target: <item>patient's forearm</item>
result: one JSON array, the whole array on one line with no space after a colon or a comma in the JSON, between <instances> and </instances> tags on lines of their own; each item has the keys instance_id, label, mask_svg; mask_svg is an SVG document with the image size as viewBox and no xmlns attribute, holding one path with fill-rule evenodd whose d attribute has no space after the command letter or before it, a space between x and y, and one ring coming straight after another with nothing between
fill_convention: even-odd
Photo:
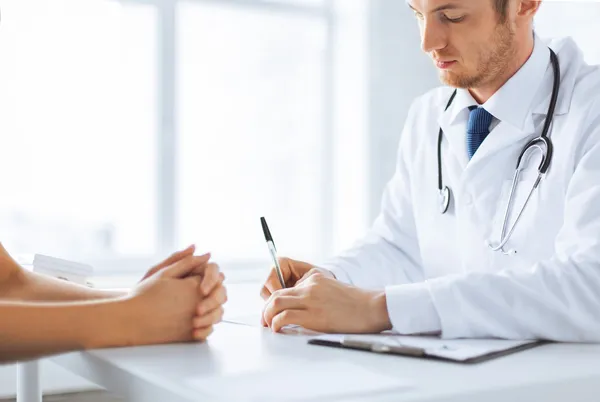
<instances>
[{"instance_id":1,"label":"patient's forearm","mask_svg":"<svg viewBox=\"0 0 600 402\"><path fill-rule=\"evenodd\" d=\"M109 299L119 297L125 295L125 292L117 291L106 291L93 289L80 285L43 275L27 271L23 271L19 278L13 281L12 290L5 295L4 300L25 301L83 301Z\"/></svg>"},{"instance_id":2,"label":"patient's forearm","mask_svg":"<svg viewBox=\"0 0 600 402\"><path fill-rule=\"evenodd\" d=\"M0 301L80 301L106 299L123 296L125 292L111 292L96 290L39 274L27 271L20 266L8 253L0 244Z\"/></svg>"},{"instance_id":3,"label":"patient's forearm","mask_svg":"<svg viewBox=\"0 0 600 402\"><path fill-rule=\"evenodd\" d=\"M51 354L61 353L76 350L101 347L124 346L129 342L127 328L129 328L127 316L126 299L114 299L106 301L71 303L34 303L0 302L0 363L5 363L36 358Z\"/></svg>"}]
</instances>

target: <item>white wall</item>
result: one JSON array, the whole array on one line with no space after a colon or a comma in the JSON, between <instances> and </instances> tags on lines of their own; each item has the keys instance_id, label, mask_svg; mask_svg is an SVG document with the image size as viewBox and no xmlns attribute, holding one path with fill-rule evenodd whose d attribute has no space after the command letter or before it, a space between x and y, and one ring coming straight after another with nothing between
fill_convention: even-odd
<instances>
[{"instance_id":1,"label":"white wall","mask_svg":"<svg viewBox=\"0 0 600 402\"><path fill-rule=\"evenodd\" d=\"M429 58L420 49L420 35L414 15L403 0L370 0L369 25L369 46L370 51L369 82L369 155L370 161L369 184L369 218L373 219L378 213L383 190L393 173L395 165L397 146L407 113L412 100L440 83L433 65Z\"/></svg>"},{"instance_id":2,"label":"white wall","mask_svg":"<svg viewBox=\"0 0 600 402\"><path fill-rule=\"evenodd\" d=\"M598 46L598 39L600 35L600 1L596 0L580 1L561 1L555 0L543 2L540 10L536 18L535 24L536 32L543 38L571 36L581 48L584 53L585 60L591 64L596 64L600 63L600 46Z\"/></svg>"}]
</instances>

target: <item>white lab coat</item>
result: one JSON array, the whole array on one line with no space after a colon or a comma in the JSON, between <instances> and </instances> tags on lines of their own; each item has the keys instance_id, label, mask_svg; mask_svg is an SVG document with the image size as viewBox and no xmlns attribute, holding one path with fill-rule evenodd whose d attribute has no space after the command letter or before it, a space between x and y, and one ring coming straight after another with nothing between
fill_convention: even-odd
<instances>
[{"instance_id":1,"label":"white lab coat","mask_svg":"<svg viewBox=\"0 0 600 402\"><path fill-rule=\"evenodd\" d=\"M380 215L366 236L349 249L321 266L331 270L340 280L365 288L385 288L388 311L395 331L402 333L440 332L444 338L498 337L512 339L546 339L560 341L600 341L600 68L585 64L582 53L570 38L545 42L536 37L534 52L524 67L483 106L500 121L469 162L466 151L466 126L470 94L463 90L448 111L443 112L453 88L438 88L417 99L412 106L401 138L396 171L385 191ZM490 250L485 243L489 240L498 241L509 191L518 155L529 140L540 135L552 88L553 71L550 63L548 45L558 54L562 76L558 104L550 136L554 144L554 154L550 170L533 197L507 246L518 251L515 256L507 256ZM447 215L440 215L437 182L437 139L440 126L444 129L443 150L443 180L454 191L451 206ZM516 197L517 210L521 206L536 177L539 156L535 155L520 183Z\"/></svg>"}]
</instances>

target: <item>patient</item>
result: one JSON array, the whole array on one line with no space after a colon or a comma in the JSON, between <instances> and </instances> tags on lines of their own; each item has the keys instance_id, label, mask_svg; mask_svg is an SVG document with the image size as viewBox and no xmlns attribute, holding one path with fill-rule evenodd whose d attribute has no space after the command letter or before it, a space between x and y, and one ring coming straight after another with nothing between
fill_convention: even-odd
<instances>
[{"instance_id":1,"label":"patient","mask_svg":"<svg viewBox=\"0 0 600 402\"><path fill-rule=\"evenodd\" d=\"M210 255L194 256L195 247L178 252L149 270L136 287L129 292L112 292L96 290L30 272L18 265L0 243L0 363L4 363L35 358L47 355L83 349L200 341L204 341L211 333L215 324L221 321L227 296L223 283L224 277L217 264L210 262Z\"/></svg>"}]
</instances>

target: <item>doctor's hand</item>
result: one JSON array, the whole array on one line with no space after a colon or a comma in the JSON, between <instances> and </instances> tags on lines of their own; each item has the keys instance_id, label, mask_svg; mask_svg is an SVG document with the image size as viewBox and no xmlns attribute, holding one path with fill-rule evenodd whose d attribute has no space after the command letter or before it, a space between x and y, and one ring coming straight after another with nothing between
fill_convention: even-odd
<instances>
[{"instance_id":1,"label":"doctor's hand","mask_svg":"<svg viewBox=\"0 0 600 402\"><path fill-rule=\"evenodd\" d=\"M330 272L324 269L315 268L314 266L308 263L287 258L279 258L279 263L282 273L284 281L287 287L293 287L298 285L313 275L318 273L322 275L335 279L335 276ZM269 299L274 292L282 288L277 275L275 267L273 267L261 291L261 297L265 300Z\"/></svg>"},{"instance_id":2,"label":"doctor's hand","mask_svg":"<svg viewBox=\"0 0 600 402\"><path fill-rule=\"evenodd\" d=\"M387 309L385 292L364 290L343 283L319 273L315 273L293 288L275 291L269 298L263 311L263 320L274 332L278 332L287 325L297 325L310 330L329 333L378 333L392 328Z\"/></svg>"}]
</instances>

